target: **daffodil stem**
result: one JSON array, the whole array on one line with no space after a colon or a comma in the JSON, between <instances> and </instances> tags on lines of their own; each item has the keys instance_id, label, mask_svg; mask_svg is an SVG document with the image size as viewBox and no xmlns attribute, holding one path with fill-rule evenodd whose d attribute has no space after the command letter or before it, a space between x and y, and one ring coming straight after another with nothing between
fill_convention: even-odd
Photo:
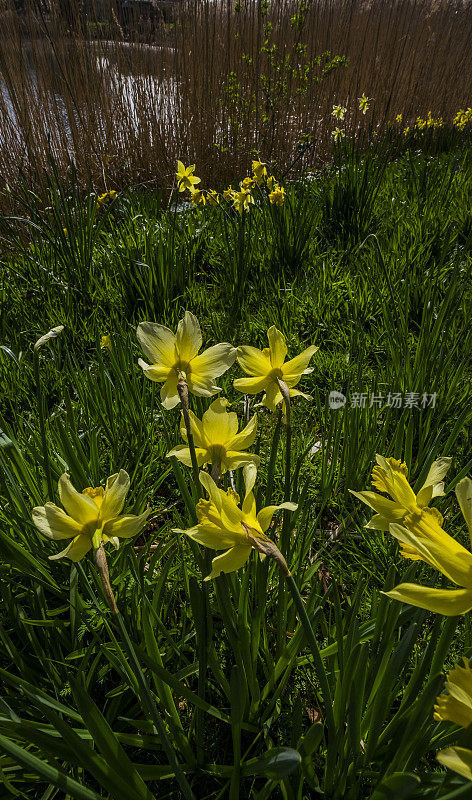
<instances>
[{"instance_id":1,"label":"daffodil stem","mask_svg":"<svg viewBox=\"0 0 472 800\"><path fill-rule=\"evenodd\" d=\"M184 419L187 435L187 439L191 457L193 477L195 487L195 491L198 498L201 497L201 486L199 478L199 469L196 454L190 418L188 396L188 386L182 375L177 384L177 388L182 407L182 412Z\"/></svg>"},{"instance_id":2,"label":"daffodil stem","mask_svg":"<svg viewBox=\"0 0 472 800\"><path fill-rule=\"evenodd\" d=\"M285 471L284 502L290 501L291 479L291 440L292 436L291 419L291 406L289 389L286 383L282 380L278 378L278 384L282 395L285 408L286 437L285 462ZM279 592L277 613L278 619L277 631L278 647L279 653L281 653L285 643L284 638L287 625L287 599L284 581L280 577L279 584ZM284 557L288 559L289 553L289 536L288 536L290 520L288 510L284 511L280 543L280 548Z\"/></svg>"},{"instance_id":3,"label":"daffodil stem","mask_svg":"<svg viewBox=\"0 0 472 800\"><path fill-rule=\"evenodd\" d=\"M333 760L336 754L336 728L333 709L331 692L316 638L302 599L294 578L290 571L288 574L284 571L285 580L288 586L298 613L299 618L304 630L313 658L315 671L320 685L323 702L328 733L328 755L327 759L329 768L328 773L334 765Z\"/></svg>"},{"instance_id":4,"label":"daffodil stem","mask_svg":"<svg viewBox=\"0 0 472 800\"><path fill-rule=\"evenodd\" d=\"M282 418L282 411L279 407L277 415L277 419L272 441L271 448L268 470L268 474L265 501L265 505L269 505L272 499L273 483L278 445L279 444Z\"/></svg>"},{"instance_id":5,"label":"daffodil stem","mask_svg":"<svg viewBox=\"0 0 472 800\"><path fill-rule=\"evenodd\" d=\"M36 387L37 407L39 422L41 442L43 456L44 468L46 476L48 491L48 497L49 501L53 501L54 497L54 490L50 466L48 449L45 426L43 398L42 393L42 389L39 366L39 350L35 350L33 358L34 372L34 378Z\"/></svg>"}]
</instances>

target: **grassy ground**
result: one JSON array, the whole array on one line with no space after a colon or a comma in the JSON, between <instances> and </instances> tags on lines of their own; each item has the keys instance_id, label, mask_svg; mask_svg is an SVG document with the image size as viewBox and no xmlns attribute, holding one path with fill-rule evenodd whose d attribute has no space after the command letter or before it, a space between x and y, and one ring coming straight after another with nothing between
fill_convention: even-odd
<instances>
[{"instance_id":1,"label":"grassy ground","mask_svg":"<svg viewBox=\"0 0 472 800\"><path fill-rule=\"evenodd\" d=\"M94 196L82 197L73 180L60 183L51 170L47 201L25 190L14 198L17 217L2 220L3 278L0 285L1 511L2 675L6 686L0 720L0 765L6 790L27 797L181 797L168 756L156 741L146 697L153 696L197 798L325 798L444 797L463 788L463 779L439 771L433 754L453 738L450 727L432 721L432 702L442 688L441 668L472 649L469 619L451 621L385 599L378 591L411 570L391 536L362 528L371 515L348 491L366 489L376 452L407 461L413 486L420 487L434 458L453 456L444 496L434 503L445 516L444 528L466 543L453 487L470 470L472 330L470 325L472 246L470 141L466 132L453 140L389 138L366 153L341 145L329 167L289 185L283 207L271 206L262 190L248 212L182 203L163 207L159 195L131 189L98 206ZM286 336L290 358L312 343L320 346L300 387L314 398L294 400L290 497L301 506L292 522L283 521L290 563L314 624L334 702L337 740L325 736L325 696L289 595L275 568L252 559L249 566L200 590L200 557L174 529L190 526L192 503L184 503L187 473L165 457L179 440L179 413L161 408L157 385L145 380L136 360L142 355L134 330L145 319L175 327L186 308L200 319L205 347L220 341L266 347L266 329L275 324ZM148 685L144 690L103 600L92 560L47 562L58 546L42 538L31 523L31 508L52 497L48 484L67 470L77 488L95 486L122 467L132 476L127 508L138 514L150 503L154 515L138 539L109 554L111 581ZM273 414L259 408L257 507L284 498L285 435ZM219 383L241 419L249 414L248 403L231 386L242 373L236 364ZM58 324L65 330L33 355L34 341ZM329 408L329 392L342 392L347 399L343 408ZM428 566L415 567L417 583L436 580ZM207 403L190 398L199 417ZM111 348L100 346L102 336L110 334ZM276 760L271 747L286 747Z\"/></svg>"}]
</instances>

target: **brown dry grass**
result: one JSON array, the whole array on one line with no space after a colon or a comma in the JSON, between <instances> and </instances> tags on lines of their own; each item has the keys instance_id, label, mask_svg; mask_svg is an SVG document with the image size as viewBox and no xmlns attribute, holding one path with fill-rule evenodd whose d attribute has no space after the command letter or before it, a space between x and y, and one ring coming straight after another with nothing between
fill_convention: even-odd
<instances>
[{"instance_id":1,"label":"brown dry grass","mask_svg":"<svg viewBox=\"0 0 472 800\"><path fill-rule=\"evenodd\" d=\"M471 4L465 0L317 0L305 3L305 24L301 29L290 20L301 10L301 2L273 0L266 13L262 1L242 0L239 12L231 0L181 0L172 26L163 22L154 29L142 18L133 33L124 33L113 11L106 24L98 27L93 12L85 19L72 9L66 20L53 5L47 14L32 3L21 20L11 7L0 10L0 75L5 89L0 94L0 174L3 183L14 183L20 167L32 181L38 181L51 153L63 172L72 157L82 180L102 189L143 182L171 185L177 157L196 164L206 184L227 182L246 174L254 152L286 169L299 151L296 144L307 134L314 140L297 163L312 165L329 151L333 121L330 114L334 102L348 106L348 128L382 126L401 111L405 120L430 111L450 122L457 109L471 105L472 41ZM350 66L338 68L319 83L309 79L304 92L300 69L324 51L348 57ZM375 100L365 118L357 111L357 99L363 92ZM275 47L275 58L263 52L265 43ZM320 74L321 65L309 74Z\"/></svg>"}]
</instances>

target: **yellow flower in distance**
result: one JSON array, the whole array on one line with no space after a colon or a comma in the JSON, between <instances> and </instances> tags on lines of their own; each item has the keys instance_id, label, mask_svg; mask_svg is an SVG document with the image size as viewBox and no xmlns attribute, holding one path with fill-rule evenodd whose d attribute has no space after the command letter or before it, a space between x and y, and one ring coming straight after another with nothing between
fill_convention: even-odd
<instances>
[{"instance_id":1,"label":"yellow flower in distance","mask_svg":"<svg viewBox=\"0 0 472 800\"><path fill-rule=\"evenodd\" d=\"M274 175L272 175L267 178L267 188L269 192L273 191L276 186L278 186L278 183Z\"/></svg>"},{"instance_id":2,"label":"yellow flower in distance","mask_svg":"<svg viewBox=\"0 0 472 800\"><path fill-rule=\"evenodd\" d=\"M51 502L42 507L34 508L32 514L33 523L41 533L54 540L72 539L64 551L49 557L52 561L65 556L77 563L91 548L110 541L118 548L120 538L132 538L141 531L150 512L149 510L138 516L121 514L130 483L129 475L123 470L119 472L109 477L105 488L86 488L80 494L72 485L68 474L63 474L60 478L58 484L60 499L65 511Z\"/></svg>"},{"instance_id":3,"label":"yellow flower in distance","mask_svg":"<svg viewBox=\"0 0 472 800\"><path fill-rule=\"evenodd\" d=\"M408 481L408 468L406 464L394 459L376 455L377 466L372 469L372 483L378 491L390 495L390 500L375 492L367 491L357 492L350 490L352 494L361 500L376 512L369 522L365 527L388 532L390 523L399 523L404 521L406 515L417 514L430 503L433 498L444 495L444 484L443 480L451 464L452 459L443 457L433 462L423 485L416 496ZM436 516L440 526L443 520L437 509L429 509L430 513Z\"/></svg>"},{"instance_id":4,"label":"yellow flower in distance","mask_svg":"<svg viewBox=\"0 0 472 800\"><path fill-rule=\"evenodd\" d=\"M111 338L110 334L104 334L106 335L102 335L100 342L100 346L103 350L103 348L111 349L112 344L111 343Z\"/></svg>"},{"instance_id":5,"label":"yellow flower in distance","mask_svg":"<svg viewBox=\"0 0 472 800\"><path fill-rule=\"evenodd\" d=\"M313 345L309 347L296 357L286 362L287 348L284 335L273 325L268 331L269 347L261 351L254 347L246 346L239 347L237 359L244 372L251 377L236 379L233 386L238 390L246 394L256 394L265 391L262 404L274 412L277 404L284 400L277 380L283 380L289 389L290 397L301 395L307 399L312 397L294 389L303 375L311 373L314 369L308 367L308 363L318 348Z\"/></svg>"},{"instance_id":6,"label":"yellow flower in distance","mask_svg":"<svg viewBox=\"0 0 472 800\"><path fill-rule=\"evenodd\" d=\"M228 573L237 570L245 564L253 547L248 535L265 540L269 540L265 534L271 523L274 512L281 509L296 510L296 504L286 502L276 506L268 506L257 513L253 490L256 474L255 469L245 468L246 495L240 508L240 497L230 489L226 492L218 488L208 473L200 472L200 481L209 494L209 500L200 500L196 507L198 524L185 531L177 530L178 533L184 533L200 544L214 550L225 550L225 552L212 559L212 570L205 580L218 577L221 572Z\"/></svg>"},{"instance_id":7,"label":"yellow flower in distance","mask_svg":"<svg viewBox=\"0 0 472 800\"><path fill-rule=\"evenodd\" d=\"M236 191L232 193L231 199L233 200L233 205L236 210L242 215L244 210L248 210L250 205L254 204L254 200L251 194L250 189L241 188L239 192Z\"/></svg>"},{"instance_id":8,"label":"yellow flower in distance","mask_svg":"<svg viewBox=\"0 0 472 800\"><path fill-rule=\"evenodd\" d=\"M194 189L193 186L190 190L191 197L190 198L190 202L194 205L206 205L206 198L204 190L198 189Z\"/></svg>"},{"instance_id":9,"label":"yellow flower in distance","mask_svg":"<svg viewBox=\"0 0 472 800\"><path fill-rule=\"evenodd\" d=\"M347 108L343 107L340 105L334 105L333 108L332 112L332 116L340 120L344 120L347 109Z\"/></svg>"},{"instance_id":10,"label":"yellow flower in distance","mask_svg":"<svg viewBox=\"0 0 472 800\"><path fill-rule=\"evenodd\" d=\"M434 709L434 719L441 721L448 721L467 729L472 723L472 672L468 659L463 657L464 667L457 665L448 673L446 683L447 694L441 694L437 699ZM437 755L437 760L444 766L472 780L472 750L461 747L452 747L441 751Z\"/></svg>"},{"instance_id":11,"label":"yellow flower in distance","mask_svg":"<svg viewBox=\"0 0 472 800\"><path fill-rule=\"evenodd\" d=\"M284 188L279 186L279 184L275 184L273 191L269 193L269 200L271 204L279 206L283 205L285 199L285 195Z\"/></svg>"},{"instance_id":12,"label":"yellow flower in distance","mask_svg":"<svg viewBox=\"0 0 472 800\"><path fill-rule=\"evenodd\" d=\"M266 163L259 160L252 160L252 170L256 183L260 184L264 182L264 180L267 175L267 167Z\"/></svg>"},{"instance_id":13,"label":"yellow flower in distance","mask_svg":"<svg viewBox=\"0 0 472 800\"><path fill-rule=\"evenodd\" d=\"M240 187L241 189L250 190L254 188L256 184L256 182L255 178L251 177L245 177L240 183Z\"/></svg>"},{"instance_id":14,"label":"yellow flower in distance","mask_svg":"<svg viewBox=\"0 0 472 800\"><path fill-rule=\"evenodd\" d=\"M362 97L358 98L359 104L359 110L365 115L367 110L368 110L371 100L363 92Z\"/></svg>"},{"instance_id":15,"label":"yellow flower in distance","mask_svg":"<svg viewBox=\"0 0 472 800\"><path fill-rule=\"evenodd\" d=\"M344 132L341 128L337 128L332 131L332 135L335 142L336 143L341 140L344 136Z\"/></svg>"},{"instance_id":16,"label":"yellow flower in distance","mask_svg":"<svg viewBox=\"0 0 472 800\"><path fill-rule=\"evenodd\" d=\"M191 191L195 185L201 182L200 178L194 176L195 164L187 167L179 160L177 163L177 171L176 175L179 193L188 189Z\"/></svg>"},{"instance_id":17,"label":"yellow flower in distance","mask_svg":"<svg viewBox=\"0 0 472 800\"><path fill-rule=\"evenodd\" d=\"M219 195L217 191L215 190L208 190L206 194L206 199L209 205L213 206L218 205L219 205Z\"/></svg>"},{"instance_id":18,"label":"yellow flower in distance","mask_svg":"<svg viewBox=\"0 0 472 800\"><path fill-rule=\"evenodd\" d=\"M209 348L199 355L202 344L200 325L196 317L187 311L178 325L176 334L166 327L152 322L141 322L137 328L137 337L147 358L151 361L150 365L141 359L137 360L147 378L151 380L163 383L160 393L162 405L167 409L174 408L180 401L176 383L183 376L190 392L198 396L210 397L221 390L214 381L230 368L235 360L237 351L230 343L219 343Z\"/></svg>"},{"instance_id":19,"label":"yellow flower in distance","mask_svg":"<svg viewBox=\"0 0 472 800\"><path fill-rule=\"evenodd\" d=\"M256 437L257 429L257 415L254 415L246 427L238 434L238 419L236 413L225 411L230 403L224 398L219 398L212 402L208 410L204 413L201 422L190 410L189 413L198 465L203 466L208 463L218 466L222 474L229 470L233 470L250 463L258 467L260 460L257 455L242 452L253 445ZM178 445L168 453L167 457L174 456L187 466L192 467L191 455L189 447L185 445ZM187 433L183 415L180 429L183 440L187 441Z\"/></svg>"}]
</instances>

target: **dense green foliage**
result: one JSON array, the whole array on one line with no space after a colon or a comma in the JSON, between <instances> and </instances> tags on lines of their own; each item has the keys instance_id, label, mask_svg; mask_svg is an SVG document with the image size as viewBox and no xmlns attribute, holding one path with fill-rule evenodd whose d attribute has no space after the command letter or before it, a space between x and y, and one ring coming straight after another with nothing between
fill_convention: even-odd
<instances>
[{"instance_id":1,"label":"dense green foliage","mask_svg":"<svg viewBox=\"0 0 472 800\"><path fill-rule=\"evenodd\" d=\"M286 204L272 207L262 195L244 215L215 206L163 205L160 195L129 189L107 204L80 193L71 170L67 185L51 169L47 198L34 196L26 187L11 200L17 216L3 219L0 342L0 542L1 650L0 775L7 792L29 798L183 798L154 727L148 700L152 695L196 798L346 798L353 799L468 797L470 783L439 768L433 754L457 738L457 728L433 721L432 706L443 685L442 667L472 652L472 632L468 618L446 620L386 599L379 592L407 573L434 583L436 572L401 559L391 536L362 528L370 516L347 490L366 488L376 451L408 462L412 484L420 487L434 458L453 456L445 497L437 501L448 531L465 543L464 529L450 490L471 469L472 289L472 165L465 133L463 145L430 154L413 140L392 157L393 138L366 152L340 147L331 166L285 186ZM163 411L157 387L139 369L135 324L148 319L175 327L186 308L199 317L206 347L218 341L266 347L266 330L274 323L286 336L290 357L314 342L320 347L301 386L314 400L294 399L291 496L300 509L283 525L290 539L287 559L306 603L333 694L336 740L326 740L323 704L303 629L275 565L252 558L249 565L200 589L209 564L174 528L192 525L189 472L164 456L179 441L179 410ZM78 488L97 485L122 467L132 476L127 508L138 514L150 503L154 514L137 540L109 553L109 574L133 649L125 656L126 634L111 620L91 557L77 564L47 561L58 546L42 537L31 522L31 509L48 499L48 473L54 482L67 470ZM284 492L284 432L279 419L259 408L257 507L282 500ZM231 382L241 374L236 364L219 383L241 417L250 412ZM33 355L34 341L57 324L65 331ZM345 407L330 409L329 392L345 393ZM388 394L401 393L402 407L389 406ZM198 417L208 404L190 398ZM104 334L111 334L111 348L99 347ZM435 395L435 402L422 407L423 394Z\"/></svg>"}]
</instances>

